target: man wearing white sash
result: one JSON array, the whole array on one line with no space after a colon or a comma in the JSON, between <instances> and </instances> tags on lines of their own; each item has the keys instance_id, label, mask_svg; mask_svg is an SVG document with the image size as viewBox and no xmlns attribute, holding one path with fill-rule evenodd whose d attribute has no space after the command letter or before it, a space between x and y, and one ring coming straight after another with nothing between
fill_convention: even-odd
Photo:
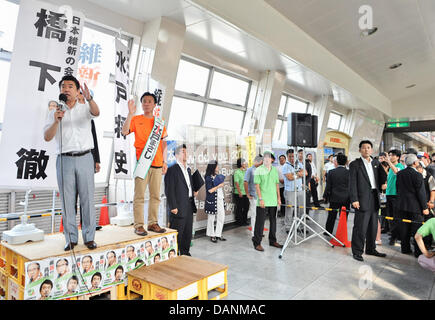
<instances>
[{"instance_id":1,"label":"man wearing white sash","mask_svg":"<svg viewBox=\"0 0 435 320\"><path fill-rule=\"evenodd\" d=\"M153 111L156 106L156 97L153 93L145 92L140 99L144 114L135 116L136 106L132 99L128 103L129 113L122 129L122 134L127 135L134 131L135 139L134 145L136 149L136 156L137 162L134 174L135 178L135 185L133 205L134 215L134 223L135 233L142 236L148 235L144 227L144 202L146 187L149 186L149 190L150 198L148 208L148 231L162 233L166 231L158 225L158 214L160 202L160 189L162 181L162 175L166 174L167 168L167 142L164 140L167 136L166 128L163 120L158 117L153 115Z\"/></svg>"}]
</instances>

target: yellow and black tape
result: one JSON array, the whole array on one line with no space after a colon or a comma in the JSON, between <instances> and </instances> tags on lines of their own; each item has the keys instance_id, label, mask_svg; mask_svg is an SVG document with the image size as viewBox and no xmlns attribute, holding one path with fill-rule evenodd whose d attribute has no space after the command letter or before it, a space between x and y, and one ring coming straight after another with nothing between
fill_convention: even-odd
<instances>
[{"instance_id":1,"label":"yellow and black tape","mask_svg":"<svg viewBox=\"0 0 435 320\"><path fill-rule=\"evenodd\" d=\"M43 217L47 217L53 215L50 213L47 213L43 214L39 214L31 215L27 215L27 218L34 218ZM21 219L21 216L15 216L17 217L0 218L0 222L3 222L17 220ZM55 212L55 215L61 215L61 212Z\"/></svg>"},{"instance_id":2,"label":"yellow and black tape","mask_svg":"<svg viewBox=\"0 0 435 320\"><path fill-rule=\"evenodd\" d=\"M420 224L424 224L424 222L422 221L414 221L407 219L398 219L392 218L394 217L380 215L380 217L389 220L397 220L400 222L411 223ZM324 208L316 207L308 207L306 208L315 211L337 211L341 212L341 209ZM286 205L286 207L292 208L295 206L291 205ZM302 206L300 206L297 208L304 209L304 207ZM346 210L346 212L350 212L350 210Z\"/></svg>"}]
</instances>

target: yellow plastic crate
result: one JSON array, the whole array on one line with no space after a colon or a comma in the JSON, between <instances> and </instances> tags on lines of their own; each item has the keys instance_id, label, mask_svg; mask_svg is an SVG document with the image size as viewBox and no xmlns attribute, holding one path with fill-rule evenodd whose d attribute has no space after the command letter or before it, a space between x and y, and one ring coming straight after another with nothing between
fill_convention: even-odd
<instances>
[{"instance_id":1,"label":"yellow plastic crate","mask_svg":"<svg viewBox=\"0 0 435 320\"><path fill-rule=\"evenodd\" d=\"M7 298L8 284L8 277L6 273L1 269L0 270L0 300L4 300Z\"/></svg>"}]
</instances>

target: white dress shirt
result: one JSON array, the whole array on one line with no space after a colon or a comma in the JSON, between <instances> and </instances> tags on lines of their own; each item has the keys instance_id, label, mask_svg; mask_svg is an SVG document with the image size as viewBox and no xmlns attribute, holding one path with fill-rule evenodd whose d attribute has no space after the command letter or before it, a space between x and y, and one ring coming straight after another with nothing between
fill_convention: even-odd
<instances>
[{"instance_id":1,"label":"white dress shirt","mask_svg":"<svg viewBox=\"0 0 435 320\"><path fill-rule=\"evenodd\" d=\"M324 165L324 170L328 173L330 170L335 169L335 166L333 162L329 162Z\"/></svg>"},{"instance_id":2,"label":"white dress shirt","mask_svg":"<svg viewBox=\"0 0 435 320\"><path fill-rule=\"evenodd\" d=\"M370 161L367 160L362 157L361 158L363 162L369 177L370 182L372 189L377 189L376 184L376 182L372 165L371 161L372 162L373 161L370 157Z\"/></svg>"},{"instance_id":3,"label":"white dress shirt","mask_svg":"<svg viewBox=\"0 0 435 320\"><path fill-rule=\"evenodd\" d=\"M276 167L278 171L279 179L284 179L283 172L283 168L285 164L283 165L278 164L280 165L276 166ZM279 186L281 188L285 187L284 186L284 183L281 183L280 181Z\"/></svg>"},{"instance_id":4,"label":"white dress shirt","mask_svg":"<svg viewBox=\"0 0 435 320\"><path fill-rule=\"evenodd\" d=\"M187 169L187 165L186 168L182 163L177 160L177 163L180 167L182 171L187 185L189 190L189 197L193 197L192 189L189 176Z\"/></svg>"},{"instance_id":5,"label":"white dress shirt","mask_svg":"<svg viewBox=\"0 0 435 320\"><path fill-rule=\"evenodd\" d=\"M310 162L311 167L312 171L312 177L313 179L316 175L317 177L317 170L315 164L312 162Z\"/></svg>"},{"instance_id":6,"label":"white dress shirt","mask_svg":"<svg viewBox=\"0 0 435 320\"><path fill-rule=\"evenodd\" d=\"M94 145L91 129L91 119L96 117L90 113L90 107L88 103L81 104L77 101L74 107L72 108L67 107L67 109L55 135L56 147L56 154L71 152L81 152L93 149ZM44 133L54 122L54 114L56 110L50 110L47 114L46 123L44 127ZM60 149L60 128L62 124L62 152Z\"/></svg>"}]
</instances>

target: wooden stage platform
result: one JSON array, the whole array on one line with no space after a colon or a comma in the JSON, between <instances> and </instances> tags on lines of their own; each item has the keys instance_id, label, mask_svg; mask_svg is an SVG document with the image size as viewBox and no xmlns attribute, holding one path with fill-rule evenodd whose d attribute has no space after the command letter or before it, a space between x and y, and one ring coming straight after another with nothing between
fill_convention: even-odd
<instances>
[{"instance_id":1,"label":"wooden stage platform","mask_svg":"<svg viewBox=\"0 0 435 320\"><path fill-rule=\"evenodd\" d=\"M107 225L95 233L96 249L90 250L84 245L81 236L81 230L79 230L79 242L73 251L63 251L66 241L63 233L45 235L44 240L36 242L28 242L24 244L12 245L4 241L0 242L0 299L30 300L49 299L57 300L68 299L79 299L106 292L111 290L111 298L121 300L126 299L125 288L127 281L126 273L142 266L149 266L166 260L177 255L177 231L167 228L165 233L148 232L148 236L139 236L135 234L133 226L122 227L111 225ZM44 283L51 285L51 291L48 296L42 296L41 289ZM73 278L77 278L76 288L70 293L67 282ZM95 288L93 282L94 276L100 279ZM63 274L61 265L66 266Z\"/></svg>"},{"instance_id":2,"label":"wooden stage platform","mask_svg":"<svg viewBox=\"0 0 435 320\"><path fill-rule=\"evenodd\" d=\"M114 249L123 247L127 244L154 238L159 237L167 233L176 232L176 230L166 228L166 233L162 234L161 233L149 232L147 236L139 236L134 233L134 226L121 227L113 225L107 225L95 233L95 241L98 247L94 250L89 250L83 243L81 235L81 230L79 230L79 243L74 249L75 254L80 254L96 252L108 249ZM53 234L45 235L44 240L37 242L28 242L24 244L15 245L11 245L4 241L1 241L1 245L8 249L13 251L29 261L35 260L39 260L55 256L67 256L72 253L64 251L65 241L65 236L61 233L55 233Z\"/></svg>"}]
</instances>

